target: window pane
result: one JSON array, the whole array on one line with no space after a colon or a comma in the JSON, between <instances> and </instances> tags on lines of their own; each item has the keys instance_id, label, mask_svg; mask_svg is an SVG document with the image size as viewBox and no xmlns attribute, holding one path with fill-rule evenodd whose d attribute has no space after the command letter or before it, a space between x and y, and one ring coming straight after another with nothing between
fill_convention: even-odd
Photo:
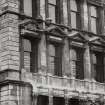
<instances>
[{"instance_id":1,"label":"window pane","mask_svg":"<svg viewBox=\"0 0 105 105\"><path fill-rule=\"evenodd\" d=\"M24 47L24 51L31 52L31 44L30 40L24 39L23 43Z\"/></svg>"},{"instance_id":2,"label":"window pane","mask_svg":"<svg viewBox=\"0 0 105 105\"><path fill-rule=\"evenodd\" d=\"M49 64L50 70L54 72L55 66L55 46L52 44L50 44L49 47Z\"/></svg>"},{"instance_id":3,"label":"window pane","mask_svg":"<svg viewBox=\"0 0 105 105\"><path fill-rule=\"evenodd\" d=\"M32 0L24 0L24 13L29 16L32 16Z\"/></svg>"},{"instance_id":4,"label":"window pane","mask_svg":"<svg viewBox=\"0 0 105 105\"><path fill-rule=\"evenodd\" d=\"M55 46L52 44L50 44L49 47L49 55L51 56L55 56Z\"/></svg>"},{"instance_id":5,"label":"window pane","mask_svg":"<svg viewBox=\"0 0 105 105\"><path fill-rule=\"evenodd\" d=\"M76 11L77 11L77 5L76 0L70 0L70 6L71 10Z\"/></svg>"},{"instance_id":6,"label":"window pane","mask_svg":"<svg viewBox=\"0 0 105 105\"><path fill-rule=\"evenodd\" d=\"M51 5L49 5L49 17L53 20L51 21L55 23L55 6Z\"/></svg>"},{"instance_id":7,"label":"window pane","mask_svg":"<svg viewBox=\"0 0 105 105\"><path fill-rule=\"evenodd\" d=\"M96 64L97 62L96 55L94 54L92 54L93 64Z\"/></svg>"},{"instance_id":8,"label":"window pane","mask_svg":"<svg viewBox=\"0 0 105 105\"><path fill-rule=\"evenodd\" d=\"M56 5L56 0L48 0L48 4L49 3Z\"/></svg>"},{"instance_id":9,"label":"window pane","mask_svg":"<svg viewBox=\"0 0 105 105\"><path fill-rule=\"evenodd\" d=\"M51 71L52 69L54 72L55 67L54 69L55 66L54 59L55 58L50 56L49 60L50 64L49 66Z\"/></svg>"},{"instance_id":10,"label":"window pane","mask_svg":"<svg viewBox=\"0 0 105 105\"><path fill-rule=\"evenodd\" d=\"M97 17L97 11L95 6L91 6L91 16Z\"/></svg>"},{"instance_id":11,"label":"window pane","mask_svg":"<svg viewBox=\"0 0 105 105\"><path fill-rule=\"evenodd\" d=\"M75 61L77 59L76 55L76 51L74 49L70 49L70 58Z\"/></svg>"},{"instance_id":12,"label":"window pane","mask_svg":"<svg viewBox=\"0 0 105 105\"><path fill-rule=\"evenodd\" d=\"M31 56L30 58L30 52L24 52L24 67L29 73L30 71L30 65L31 61L30 63Z\"/></svg>"},{"instance_id":13,"label":"window pane","mask_svg":"<svg viewBox=\"0 0 105 105\"><path fill-rule=\"evenodd\" d=\"M92 18L91 16L91 30L94 34L95 33L97 32L96 27L96 18Z\"/></svg>"},{"instance_id":14,"label":"window pane","mask_svg":"<svg viewBox=\"0 0 105 105\"><path fill-rule=\"evenodd\" d=\"M77 28L76 21L76 13L75 12L71 12L71 24L72 28Z\"/></svg>"}]
</instances>

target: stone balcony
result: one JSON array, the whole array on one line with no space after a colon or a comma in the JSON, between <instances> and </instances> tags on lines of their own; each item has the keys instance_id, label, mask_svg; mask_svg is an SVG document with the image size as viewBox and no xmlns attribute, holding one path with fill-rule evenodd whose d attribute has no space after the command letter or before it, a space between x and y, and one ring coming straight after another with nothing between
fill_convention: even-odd
<instances>
[{"instance_id":1,"label":"stone balcony","mask_svg":"<svg viewBox=\"0 0 105 105\"><path fill-rule=\"evenodd\" d=\"M31 83L33 87L33 92L37 93L48 94L49 94L49 90L52 90L53 92L53 94L62 95L60 96L65 96L65 93L67 96L71 95L69 96L74 96L78 97L76 96L85 97L89 97L96 98L100 96L101 95L103 95L104 97L105 91L105 85L104 83L100 83L95 81L91 81L83 80L73 79L65 77L61 77L48 75L38 74L25 73L24 78L24 80Z\"/></svg>"}]
</instances>

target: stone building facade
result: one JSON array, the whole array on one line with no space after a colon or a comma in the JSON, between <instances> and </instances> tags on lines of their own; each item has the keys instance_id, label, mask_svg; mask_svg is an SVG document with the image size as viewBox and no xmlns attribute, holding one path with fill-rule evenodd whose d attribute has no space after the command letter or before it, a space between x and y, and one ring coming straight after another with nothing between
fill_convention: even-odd
<instances>
[{"instance_id":1,"label":"stone building facade","mask_svg":"<svg viewBox=\"0 0 105 105\"><path fill-rule=\"evenodd\" d=\"M98 105L103 105L105 97L105 41L104 18L104 11L105 7L104 0L0 0L0 105L63 105L89 105L93 104Z\"/></svg>"}]
</instances>

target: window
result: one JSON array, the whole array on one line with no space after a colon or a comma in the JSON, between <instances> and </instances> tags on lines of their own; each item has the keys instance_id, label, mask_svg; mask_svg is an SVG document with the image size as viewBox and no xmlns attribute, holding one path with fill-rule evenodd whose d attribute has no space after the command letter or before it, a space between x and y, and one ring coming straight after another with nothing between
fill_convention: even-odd
<instances>
[{"instance_id":1,"label":"window","mask_svg":"<svg viewBox=\"0 0 105 105\"><path fill-rule=\"evenodd\" d=\"M32 16L35 18L36 17L38 13L37 14L38 10L38 5L37 0L20 0L20 5L21 3L20 7L20 11L24 13L25 15L33 17Z\"/></svg>"},{"instance_id":2,"label":"window","mask_svg":"<svg viewBox=\"0 0 105 105\"><path fill-rule=\"evenodd\" d=\"M23 39L24 53L24 68L29 72L37 72L38 70L38 40L36 39L37 40L29 39Z\"/></svg>"},{"instance_id":3,"label":"window","mask_svg":"<svg viewBox=\"0 0 105 105\"><path fill-rule=\"evenodd\" d=\"M90 8L90 26L91 30L90 28L91 32L92 32L96 34L97 32L97 10L96 6L91 5Z\"/></svg>"},{"instance_id":4,"label":"window","mask_svg":"<svg viewBox=\"0 0 105 105\"><path fill-rule=\"evenodd\" d=\"M53 105L65 105L65 99L62 97L53 97Z\"/></svg>"},{"instance_id":5,"label":"window","mask_svg":"<svg viewBox=\"0 0 105 105\"><path fill-rule=\"evenodd\" d=\"M56 7L57 9L56 4L56 0L48 0L48 5L49 17L53 20L51 21L55 23L56 21Z\"/></svg>"},{"instance_id":6,"label":"window","mask_svg":"<svg viewBox=\"0 0 105 105\"><path fill-rule=\"evenodd\" d=\"M99 82L104 82L104 57L103 53L99 52L94 52L92 57L93 61L93 67L95 75L95 80Z\"/></svg>"},{"instance_id":7,"label":"window","mask_svg":"<svg viewBox=\"0 0 105 105\"><path fill-rule=\"evenodd\" d=\"M58 44L52 43L51 42L48 46L50 47L48 47L49 49L48 53L49 51L49 67L50 71L54 73L55 74L53 75L62 76L62 46Z\"/></svg>"},{"instance_id":8,"label":"window","mask_svg":"<svg viewBox=\"0 0 105 105\"><path fill-rule=\"evenodd\" d=\"M32 105L44 105L42 104L47 105L49 104L49 97L47 96L42 95L38 95L37 100L37 104L35 103Z\"/></svg>"},{"instance_id":9,"label":"window","mask_svg":"<svg viewBox=\"0 0 105 105\"><path fill-rule=\"evenodd\" d=\"M70 8L71 22L71 27L77 29L75 28L80 28L81 24L81 20L80 17L81 19L80 14L80 1L78 2L75 0L70 0Z\"/></svg>"},{"instance_id":10,"label":"window","mask_svg":"<svg viewBox=\"0 0 105 105\"><path fill-rule=\"evenodd\" d=\"M84 67L83 58L84 50L81 48L74 48L70 49L71 62L69 63L72 63L72 70L75 71L76 77L76 79L84 79Z\"/></svg>"},{"instance_id":11,"label":"window","mask_svg":"<svg viewBox=\"0 0 105 105\"><path fill-rule=\"evenodd\" d=\"M61 8L62 8L61 5L61 4L60 0L48 0L48 17L51 18L53 23L60 23L61 21L61 17L62 19L61 15L63 12Z\"/></svg>"}]
</instances>

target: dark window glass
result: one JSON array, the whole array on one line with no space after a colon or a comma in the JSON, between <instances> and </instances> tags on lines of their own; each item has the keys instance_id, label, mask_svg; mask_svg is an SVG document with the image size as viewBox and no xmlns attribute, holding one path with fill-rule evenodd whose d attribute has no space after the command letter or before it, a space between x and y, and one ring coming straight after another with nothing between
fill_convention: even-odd
<instances>
[{"instance_id":1,"label":"dark window glass","mask_svg":"<svg viewBox=\"0 0 105 105\"><path fill-rule=\"evenodd\" d=\"M95 52L92 57L93 57L93 67L95 75L95 80L99 82L104 82L104 57L103 53L97 52Z\"/></svg>"}]
</instances>

